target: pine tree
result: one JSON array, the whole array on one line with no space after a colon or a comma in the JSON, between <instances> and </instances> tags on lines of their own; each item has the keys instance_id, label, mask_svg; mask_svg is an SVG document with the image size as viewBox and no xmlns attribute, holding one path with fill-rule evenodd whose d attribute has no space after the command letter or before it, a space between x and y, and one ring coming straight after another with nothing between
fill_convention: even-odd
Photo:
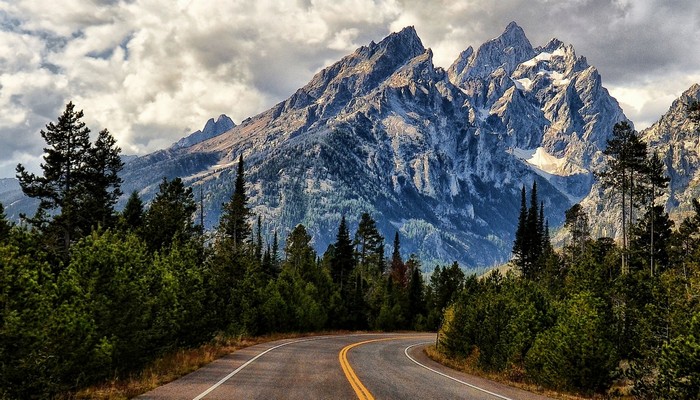
<instances>
[{"instance_id":1,"label":"pine tree","mask_svg":"<svg viewBox=\"0 0 700 400\"><path fill-rule=\"evenodd\" d=\"M334 245L334 251L331 262L331 275L334 283L340 287L342 292L344 288L347 289L347 283L351 274L355 267L354 251L348 228L346 222L345 216L343 214L336 237L336 241Z\"/></svg>"},{"instance_id":2,"label":"pine tree","mask_svg":"<svg viewBox=\"0 0 700 400\"><path fill-rule=\"evenodd\" d=\"M516 266L522 271L524 262L526 257L527 245L526 239L527 237L527 217L528 213L526 201L526 194L525 187L523 184L521 191L521 203L514 243L512 253L513 253Z\"/></svg>"},{"instance_id":3,"label":"pine tree","mask_svg":"<svg viewBox=\"0 0 700 400\"><path fill-rule=\"evenodd\" d=\"M627 122L619 122L614 126L612 138L607 141L607 146L603 153L608 157L605 169L598 174L604 188L613 188L615 196L620 198L622 217L622 270L625 274L628 269L627 262L628 230L634 219L634 208L640 203L639 198L641 193L638 187L637 179L645 174L647 153L646 144L642 142L638 135Z\"/></svg>"},{"instance_id":4,"label":"pine tree","mask_svg":"<svg viewBox=\"0 0 700 400\"><path fill-rule=\"evenodd\" d=\"M569 232L571 236L571 245L573 254L581 254L586 244L590 239L590 230L588 217L583 210L580 204L575 204L565 212L565 227Z\"/></svg>"},{"instance_id":5,"label":"pine tree","mask_svg":"<svg viewBox=\"0 0 700 400\"><path fill-rule=\"evenodd\" d=\"M383 238L376 227L376 223L372 217L367 213L363 213L361 217L355 237L355 245L357 257L357 261L360 266L368 272L382 274L384 271L384 249Z\"/></svg>"},{"instance_id":6,"label":"pine tree","mask_svg":"<svg viewBox=\"0 0 700 400\"><path fill-rule=\"evenodd\" d=\"M258 215L257 222L256 236L255 251L255 259L259 262L262 258L263 239L262 238L262 230L261 223L262 225L262 220L260 215Z\"/></svg>"},{"instance_id":7,"label":"pine tree","mask_svg":"<svg viewBox=\"0 0 700 400\"><path fill-rule=\"evenodd\" d=\"M164 178L159 187L159 191L146 214L144 222L144 238L148 244L149 250L154 251L169 247L177 239L185 242L192 238L196 231L192 220L197 208L191 188L186 188L180 178L176 178L171 181Z\"/></svg>"},{"instance_id":8,"label":"pine tree","mask_svg":"<svg viewBox=\"0 0 700 400\"><path fill-rule=\"evenodd\" d=\"M653 276L655 268L654 266L655 262L654 258L655 254L655 219L656 213L654 210L656 207L655 203L657 198L668 186L670 180L664 173L664 165L657 152L654 152L647 162L646 173L647 171L646 181L649 193L649 199L647 203L648 210L647 214L650 219L649 240L650 238L649 254L651 275Z\"/></svg>"},{"instance_id":9,"label":"pine tree","mask_svg":"<svg viewBox=\"0 0 700 400\"><path fill-rule=\"evenodd\" d=\"M390 270L391 277L394 281L399 287L406 288L408 284L408 278L407 268L401 257L400 250L400 243L399 234L397 231L395 235L392 255L391 259Z\"/></svg>"},{"instance_id":10,"label":"pine tree","mask_svg":"<svg viewBox=\"0 0 700 400\"><path fill-rule=\"evenodd\" d=\"M124 166L120 156L121 149L116 145L116 141L106 128L99 132L94 144L88 151L85 164L80 172L80 177L85 186L85 190L82 194L83 209L90 212L80 214L82 229L86 232L100 224L105 229L112 227L116 221L114 207L122 192L120 188L122 181L118 174Z\"/></svg>"},{"instance_id":11,"label":"pine tree","mask_svg":"<svg viewBox=\"0 0 700 400\"><path fill-rule=\"evenodd\" d=\"M44 161L41 165L43 176L37 176L26 171L25 167L20 164L16 167L17 177L25 195L41 200L35 218L26 218L30 223L39 228L45 228L49 221L48 216L50 211L60 210L60 214L54 216L51 224L57 227L58 233L62 238L65 255L73 239L80 234L78 223L81 213L89 211L81 209L81 201L86 188L81 169L87 164L91 146L89 138L90 131L81 120L84 116L83 111L76 111L73 103L69 101L64 112L58 119L57 123L50 122L40 133L47 145L44 149Z\"/></svg>"},{"instance_id":12,"label":"pine tree","mask_svg":"<svg viewBox=\"0 0 700 400\"><path fill-rule=\"evenodd\" d=\"M7 220L3 204L1 202L0 204L0 242L6 240L9 236L12 226Z\"/></svg>"},{"instance_id":13,"label":"pine tree","mask_svg":"<svg viewBox=\"0 0 700 400\"><path fill-rule=\"evenodd\" d=\"M250 211L247 205L247 197L245 188L244 165L242 154L240 154L233 194L228 202L223 205L223 213L220 220L219 231L224 238L230 238L234 249L240 249L250 237L251 233L251 229L249 221Z\"/></svg>"},{"instance_id":14,"label":"pine tree","mask_svg":"<svg viewBox=\"0 0 700 400\"><path fill-rule=\"evenodd\" d=\"M133 191L128 199L124 209L121 214L122 223L126 230L136 231L138 229L143 225L144 215L144 205L137 192Z\"/></svg>"}]
</instances>

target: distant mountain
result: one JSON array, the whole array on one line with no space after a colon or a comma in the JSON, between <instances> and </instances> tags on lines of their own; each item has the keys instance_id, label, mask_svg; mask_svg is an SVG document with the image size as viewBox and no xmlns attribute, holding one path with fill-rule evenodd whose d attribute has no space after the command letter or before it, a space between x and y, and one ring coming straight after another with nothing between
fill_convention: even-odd
<instances>
[{"instance_id":1,"label":"distant mountain","mask_svg":"<svg viewBox=\"0 0 700 400\"><path fill-rule=\"evenodd\" d=\"M220 135L225 132L226 132L235 127L235 123L230 118L224 114L221 114L216 121L213 118L209 119L202 130L195 131L186 137L181 139L172 145L173 148L185 148Z\"/></svg>"},{"instance_id":2,"label":"distant mountain","mask_svg":"<svg viewBox=\"0 0 700 400\"><path fill-rule=\"evenodd\" d=\"M32 217L35 213L39 204L38 200L32 199L25 196L22 191L18 180L14 178L0 178L0 203L2 203L8 220L15 222L19 222L21 212Z\"/></svg>"},{"instance_id":3,"label":"distant mountain","mask_svg":"<svg viewBox=\"0 0 700 400\"><path fill-rule=\"evenodd\" d=\"M355 227L361 212L370 212L387 239L399 230L404 251L418 254L430 270L436 262L458 261L466 268L489 266L509 259L519 204L519 189L536 181L552 227L562 223L564 210L589 194L594 180L591 172L602 159L601 151L615 123L626 119L617 102L607 92L596 69L575 54L573 47L554 39L542 47L533 48L520 26L511 22L502 35L478 47L465 50L447 71L433 66L431 49L425 49L412 26L392 34L378 43L370 43L323 70L288 99L217 136L160 151L131 161L124 170L125 194L137 189L147 201L153 196L162 177L182 176L189 185L203 188L206 226L210 229L218 222L222 204L231 194L238 155L244 154L252 211L263 217L265 232L278 231L282 239L296 223L304 223L313 235L315 247L321 252L334 240L338 224L343 213Z\"/></svg>"},{"instance_id":4,"label":"distant mountain","mask_svg":"<svg viewBox=\"0 0 700 400\"><path fill-rule=\"evenodd\" d=\"M667 208L681 213L688 210L692 199L700 197L700 133L697 126L688 119L687 106L694 101L700 101L700 84L694 84L677 99L673 103L667 113L662 116L660 120L642 132L642 137L649 145L650 150L658 152L666 167L666 172L670 179L667 203Z\"/></svg>"}]
</instances>

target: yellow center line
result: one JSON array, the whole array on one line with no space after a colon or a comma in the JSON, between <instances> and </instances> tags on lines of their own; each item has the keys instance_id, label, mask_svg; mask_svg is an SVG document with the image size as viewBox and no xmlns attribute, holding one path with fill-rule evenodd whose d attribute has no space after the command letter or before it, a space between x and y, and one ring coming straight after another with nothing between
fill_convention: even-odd
<instances>
[{"instance_id":1,"label":"yellow center line","mask_svg":"<svg viewBox=\"0 0 700 400\"><path fill-rule=\"evenodd\" d=\"M404 339L400 337L392 337L390 338L384 338L368 340L348 345L341 350L339 354L339 360L344 373L356 394L360 400L374 400L374 398L367 388L365 387L357 376L350 364L347 358L348 351L354 347L374 342L391 340Z\"/></svg>"}]
</instances>

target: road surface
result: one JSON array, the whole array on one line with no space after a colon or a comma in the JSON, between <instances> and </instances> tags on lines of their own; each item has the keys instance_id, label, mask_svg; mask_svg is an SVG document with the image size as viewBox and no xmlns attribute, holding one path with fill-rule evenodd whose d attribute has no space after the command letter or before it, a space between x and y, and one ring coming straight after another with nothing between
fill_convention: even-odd
<instances>
[{"instance_id":1,"label":"road surface","mask_svg":"<svg viewBox=\"0 0 700 400\"><path fill-rule=\"evenodd\" d=\"M144 394L137 399L146 400L185 399L338 399L467 399L482 400L509 399L538 400L547 398L484 379L457 372L432 361L425 356L422 350L426 345L435 341L435 334L365 334L320 336L276 341L241 349L175 381Z\"/></svg>"}]
</instances>

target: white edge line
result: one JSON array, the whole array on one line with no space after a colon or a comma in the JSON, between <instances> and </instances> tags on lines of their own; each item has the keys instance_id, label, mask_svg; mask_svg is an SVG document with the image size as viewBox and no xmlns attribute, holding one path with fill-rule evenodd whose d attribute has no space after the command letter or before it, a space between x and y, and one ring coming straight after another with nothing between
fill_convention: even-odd
<instances>
[{"instance_id":1,"label":"white edge line","mask_svg":"<svg viewBox=\"0 0 700 400\"><path fill-rule=\"evenodd\" d=\"M430 371L447 378L472 388L504 400L513 400L509 398L492 392L487 390L463 381L443 373L427 366L419 362L412 357L408 354L408 350L414 347L433 342L424 342L411 345L405 348L404 352L407 358L416 364Z\"/></svg>"},{"instance_id":2,"label":"white edge line","mask_svg":"<svg viewBox=\"0 0 700 400\"><path fill-rule=\"evenodd\" d=\"M239 372L247 366L262 356L271 351L281 347L297 343L315 340L320 340L326 337L315 337L317 338L304 339L283 343L268 349L249 360L206 390L192 400L200 400Z\"/></svg>"}]
</instances>

